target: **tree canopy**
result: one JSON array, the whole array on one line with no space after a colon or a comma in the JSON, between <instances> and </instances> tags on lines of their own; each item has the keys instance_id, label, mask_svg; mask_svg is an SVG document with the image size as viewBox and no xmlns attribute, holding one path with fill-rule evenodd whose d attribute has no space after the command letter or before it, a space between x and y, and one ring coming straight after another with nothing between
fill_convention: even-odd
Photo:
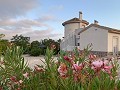
<instances>
[{"instance_id":1,"label":"tree canopy","mask_svg":"<svg viewBox=\"0 0 120 90\"><path fill-rule=\"evenodd\" d=\"M29 49L30 41L30 37L26 37L22 35L17 35L13 36L13 38L11 40L11 42L15 44L17 46L21 46L23 48L24 52L24 53L28 53Z\"/></svg>"}]
</instances>

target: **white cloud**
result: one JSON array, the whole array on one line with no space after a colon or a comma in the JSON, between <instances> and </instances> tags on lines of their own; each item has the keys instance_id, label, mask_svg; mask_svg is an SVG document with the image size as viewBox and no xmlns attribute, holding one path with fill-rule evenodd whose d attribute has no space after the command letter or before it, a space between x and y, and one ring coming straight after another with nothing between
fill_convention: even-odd
<instances>
[{"instance_id":1,"label":"white cloud","mask_svg":"<svg viewBox=\"0 0 120 90\"><path fill-rule=\"evenodd\" d=\"M10 19L6 20L1 20L0 23L1 27L0 29L0 33L7 35L5 37L5 39L9 39L9 40L13 37L11 36L15 36L16 34L20 35L21 34L25 36L31 37L31 41L36 40L40 40L46 38L50 38L57 39L61 37L61 34L55 33L54 34L54 29L52 28L48 25L43 22L45 21L41 22L37 20L39 19L33 20L27 19L17 20ZM45 19L44 16L43 19ZM42 20L42 17L41 18ZM46 20L47 22L47 19Z\"/></svg>"},{"instance_id":2,"label":"white cloud","mask_svg":"<svg viewBox=\"0 0 120 90\"><path fill-rule=\"evenodd\" d=\"M28 12L29 11L38 6L38 0L0 0L0 18L3 19L14 18L18 16L21 16L22 14L22 16Z\"/></svg>"},{"instance_id":3,"label":"white cloud","mask_svg":"<svg viewBox=\"0 0 120 90\"><path fill-rule=\"evenodd\" d=\"M57 39L61 37L62 37L62 35L57 33L53 33L55 32L53 28L45 22L51 21L55 21L56 20L54 16L50 15L45 15L41 17L38 17L38 19L29 19L24 17L24 19L22 18L20 18L20 16L24 16L30 11L33 9L35 9L38 5L38 1L40 0L0 0L0 33L5 34L5 39L9 39L9 40L14 36L17 34L19 35L22 34L22 35L30 37L32 41L35 40L40 40L46 38L50 38ZM64 7L60 6L55 7L58 9L62 9Z\"/></svg>"}]
</instances>

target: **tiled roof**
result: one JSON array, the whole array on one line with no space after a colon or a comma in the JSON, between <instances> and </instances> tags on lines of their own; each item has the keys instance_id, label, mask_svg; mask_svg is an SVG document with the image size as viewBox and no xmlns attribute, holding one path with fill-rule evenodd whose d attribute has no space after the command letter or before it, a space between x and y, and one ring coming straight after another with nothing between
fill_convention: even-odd
<instances>
[{"instance_id":1,"label":"tiled roof","mask_svg":"<svg viewBox=\"0 0 120 90\"><path fill-rule=\"evenodd\" d=\"M95 24L90 24L89 26L85 28L77 34L80 35L80 33L84 32L85 31L91 27L93 26L99 28L106 30L108 30L109 33L113 33L120 34L120 30L111 28L109 27L99 25Z\"/></svg>"},{"instance_id":2,"label":"tiled roof","mask_svg":"<svg viewBox=\"0 0 120 90\"><path fill-rule=\"evenodd\" d=\"M63 26L67 24L74 23L80 23L80 22L84 23L88 25L90 23L85 20L82 20L82 21L78 18L74 18L72 19L71 19L67 21L66 21L63 23L62 24Z\"/></svg>"}]
</instances>

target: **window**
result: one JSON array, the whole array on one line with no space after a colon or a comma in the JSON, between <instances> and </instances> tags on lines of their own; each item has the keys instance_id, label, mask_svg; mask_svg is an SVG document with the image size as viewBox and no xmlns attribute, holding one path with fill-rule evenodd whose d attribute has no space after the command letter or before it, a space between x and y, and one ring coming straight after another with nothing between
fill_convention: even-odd
<instances>
[{"instance_id":1,"label":"window","mask_svg":"<svg viewBox=\"0 0 120 90\"><path fill-rule=\"evenodd\" d=\"M82 25L82 28L85 28L85 25Z\"/></svg>"},{"instance_id":2,"label":"window","mask_svg":"<svg viewBox=\"0 0 120 90\"><path fill-rule=\"evenodd\" d=\"M77 43L77 46L80 46L80 43Z\"/></svg>"}]
</instances>

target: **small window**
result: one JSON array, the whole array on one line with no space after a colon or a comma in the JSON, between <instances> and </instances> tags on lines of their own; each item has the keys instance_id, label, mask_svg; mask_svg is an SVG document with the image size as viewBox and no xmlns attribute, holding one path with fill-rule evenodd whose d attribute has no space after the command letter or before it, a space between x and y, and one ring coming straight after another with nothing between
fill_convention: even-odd
<instances>
[{"instance_id":1,"label":"small window","mask_svg":"<svg viewBox=\"0 0 120 90\"><path fill-rule=\"evenodd\" d=\"M85 25L82 25L82 28L85 28Z\"/></svg>"},{"instance_id":2,"label":"small window","mask_svg":"<svg viewBox=\"0 0 120 90\"><path fill-rule=\"evenodd\" d=\"M77 46L80 46L80 43L77 43Z\"/></svg>"}]
</instances>

